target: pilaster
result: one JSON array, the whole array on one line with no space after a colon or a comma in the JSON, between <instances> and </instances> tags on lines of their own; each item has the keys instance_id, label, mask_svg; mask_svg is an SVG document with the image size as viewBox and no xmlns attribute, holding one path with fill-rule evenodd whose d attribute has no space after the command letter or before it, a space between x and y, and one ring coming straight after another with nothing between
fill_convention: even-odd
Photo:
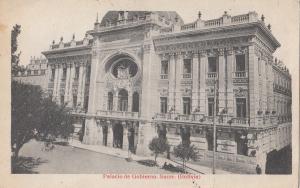
<instances>
[{"instance_id":1,"label":"pilaster","mask_svg":"<svg viewBox=\"0 0 300 188\"><path fill-rule=\"evenodd\" d=\"M226 62L224 53L224 49L219 49L218 54L219 63L218 74L219 80L218 84L219 84L218 88L219 96L219 112L220 112L224 109L225 109L226 102L225 89L227 83L226 82L226 71L225 73L226 67Z\"/></svg>"},{"instance_id":2,"label":"pilaster","mask_svg":"<svg viewBox=\"0 0 300 188\"><path fill-rule=\"evenodd\" d=\"M205 114L205 110L206 108L205 104L206 98L206 76L207 72L206 68L208 63L207 55L205 51L201 51L199 55L200 55L200 100L199 98L200 106L200 112L201 114Z\"/></svg>"},{"instance_id":3,"label":"pilaster","mask_svg":"<svg viewBox=\"0 0 300 188\"><path fill-rule=\"evenodd\" d=\"M176 80L175 82L176 73L175 62L176 64L175 59L175 54L173 54L170 56L169 65L169 93L168 110L169 110L173 107L174 109L175 105L175 86Z\"/></svg>"},{"instance_id":4,"label":"pilaster","mask_svg":"<svg viewBox=\"0 0 300 188\"><path fill-rule=\"evenodd\" d=\"M200 71L199 66L200 62L199 61L199 57L198 53L194 53L193 56L192 63L192 76L193 80L192 85L192 111L193 111L197 108L198 108L200 104L199 103L199 75Z\"/></svg>"}]
</instances>

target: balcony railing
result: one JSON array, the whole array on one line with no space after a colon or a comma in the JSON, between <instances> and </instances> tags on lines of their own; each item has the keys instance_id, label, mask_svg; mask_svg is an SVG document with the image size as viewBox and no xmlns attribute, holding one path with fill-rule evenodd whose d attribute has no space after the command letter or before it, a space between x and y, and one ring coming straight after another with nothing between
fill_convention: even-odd
<instances>
[{"instance_id":1,"label":"balcony railing","mask_svg":"<svg viewBox=\"0 0 300 188\"><path fill-rule=\"evenodd\" d=\"M191 78L191 73L185 73L181 76L184 78Z\"/></svg>"},{"instance_id":2,"label":"balcony railing","mask_svg":"<svg viewBox=\"0 0 300 188\"><path fill-rule=\"evenodd\" d=\"M207 116L203 114L188 114L190 115L175 113L167 113L163 114L159 113L155 115L155 119L157 120L166 121L183 121L187 122L196 123L212 124L213 122L213 117L211 116ZM237 118L232 118L231 116L225 115L219 115L215 117L215 123L219 125L240 126L249 126L249 118L241 118L235 117Z\"/></svg>"},{"instance_id":3,"label":"balcony railing","mask_svg":"<svg viewBox=\"0 0 300 188\"><path fill-rule=\"evenodd\" d=\"M232 75L234 79L235 78L247 78L248 76L247 72L243 71L237 71L232 73L234 74Z\"/></svg>"},{"instance_id":4,"label":"balcony railing","mask_svg":"<svg viewBox=\"0 0 300 188\"><path fill-rule=\"evenodd\" d=\"M249 124L249 118L246 118L239 117L231 119L233 120L232 123L232 124L243 125Z\"/></svg>"},{"instance_id":5,"label":"balcony railing","mask_svg":"<svg viewBox=\"0 0 300 188\"><path fill-rule=\"evenodd\" d=\"M168 74L161 74L160 77L162 79L168 79Z\"/></svg>"},{"instance_id":6,"label":"balcony railing","mask_svg":"<svg viewBox=\"0 0 300 188\"><path fill-rule=\"evenodd\" d=\"M48 84L48 88L54 88L54 82L52 81L51 80Z\"/></svg>"},{"instance_id":7,"label":"balcony railing","mask_svg":"<svg viewBox=\"0 0 300 188\"><path fill-rule=\"evenodd\" d=\"M218 74L215 72L211 72L207 73L207 78L211 79L212 78L218 78Z\"/></svg>"},{"instance_id":8,"label":"balcony railing","mask_svg":"<svg viewBox=\"0 0 300 188\"><path fill-rule=\"evenodd\" d=\"M96 115L101 116L115 117L118 118L139 118L139 114L138 112L134 112L120 111L110 111L101 110L97 111Z\"/></svg>"}]
</instances>

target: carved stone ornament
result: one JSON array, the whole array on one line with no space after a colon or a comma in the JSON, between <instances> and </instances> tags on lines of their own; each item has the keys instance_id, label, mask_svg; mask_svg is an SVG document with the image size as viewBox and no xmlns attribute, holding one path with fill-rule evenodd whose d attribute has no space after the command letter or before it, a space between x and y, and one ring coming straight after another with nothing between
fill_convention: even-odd
<instances>
[{"instance_id":1,"label":"carved stone ornament","mask_svg":"<svg viewBox=\"0 0 300 188\"><path fill-rule=\"evenodd\" d=\"M207 96L214 96L214 88L212 87L210 87L206 89Z\"/></svg>"},{"instance_id":2,"label":"carved stone ornament","mask_svg":"<svg viewBox=\"0 0 300 188\"><path fill-rule=\"evenodd\" d=\"M160 96L168 96L168 90L169 89L164 88L160 89Z\"/></svg>"},{"instance_id":3,"label":"carved stone ornament","mask_svg":"<svg viewBox=\"0 0 300 188\"><path fill-rule=\"evenodd\" d=\"M248 93L248 89L240 87L233 89L235 96L236 97L246 97Z\"/></svg>"},{"instance_id":4,"label":"carved stone ornament","mask_svg":"<svg viewBox=\"0 0 300 188\"><path fill-rule=\"evenodd\" d=\"M192 92L190 88L185 88L181 90L182 92L182 96L191 96L192 94Z\"/></svg>"}]
</instances>

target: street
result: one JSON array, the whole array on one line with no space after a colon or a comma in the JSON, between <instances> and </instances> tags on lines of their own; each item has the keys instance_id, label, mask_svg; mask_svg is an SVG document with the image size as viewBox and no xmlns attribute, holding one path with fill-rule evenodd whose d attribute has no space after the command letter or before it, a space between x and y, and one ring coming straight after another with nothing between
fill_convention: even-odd
<instances>
[{"instance_id":1,"label":"street","mask_svg":"<svg viewBox=\"0 0 300 188\"><path fill-rule=\"evenodd\" d=\"M55 148L51 151L42 151L43 146L43 142L38 142L32 139L30 142L24 145L20 152L20 157L30 158L28 157L35 159L36 165L26 173L57 174L71 174L108 173L129 173L154 174L171 173L171 172L161 169L158 167L150 167L139 164L135 161L127 162L125 159L112 156L109 155L72 147L68 146L55 145Z\"/></svg>"}]
</instances>

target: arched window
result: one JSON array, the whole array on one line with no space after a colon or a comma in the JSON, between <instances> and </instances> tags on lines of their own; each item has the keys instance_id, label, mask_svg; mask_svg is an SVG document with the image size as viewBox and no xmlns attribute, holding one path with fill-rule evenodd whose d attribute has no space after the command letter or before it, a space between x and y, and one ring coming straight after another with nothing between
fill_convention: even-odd
<instances>
[{"instance_id":1,"label":"arched window","mask_svg":"<svg viewBox=\"0 0 300 188\"><path fill-rule=\"evenodd\" d=\"M128 109L128 92L124 89L123 89L119 91L118 100L119 98L118 106L118 110L121 111L127 111Z\"/></svg>"},{"instance_id":2,"label":"arched window","mask_svg":"<svg viewBox=\"0 0 300 188\"><path fill-rule=\"evenodd\" d=\"M132 112L139 112L139 94L136 92L135 91L133 95L132 106Z\"/></svg>"},{"instance_id":3,"label":"arched window","mask_svg":"<svg viewBox=\"0 0 300 188\"><path fill-rule=\"evenodd\" d=\"M108 111L112 111L113 109L113 93L112 92L108 92L108 104L107 109Z\"/></svg>"}]
</instances>

